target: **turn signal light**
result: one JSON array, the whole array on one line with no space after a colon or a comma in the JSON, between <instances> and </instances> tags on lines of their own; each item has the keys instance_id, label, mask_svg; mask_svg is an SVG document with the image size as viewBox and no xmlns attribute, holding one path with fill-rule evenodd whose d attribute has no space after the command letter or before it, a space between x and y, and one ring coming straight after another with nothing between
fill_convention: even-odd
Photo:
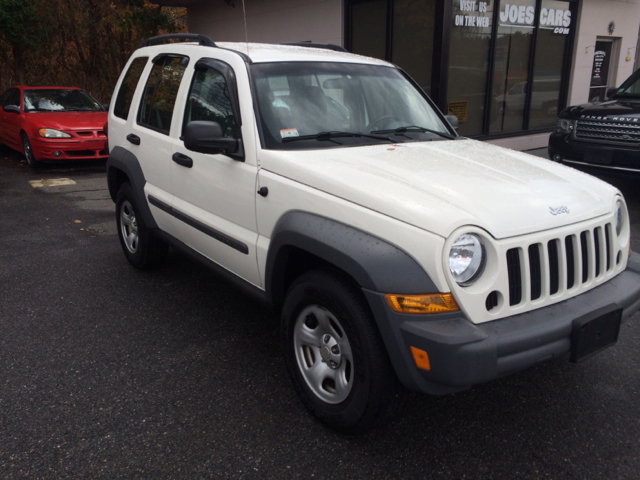
<instances>
[{"instance_id":1,"label":"turn signal light","mask_svg":"<svg viewBox=\"0 0 640 480\"><path fill-rule=\"evenodd\" d=\"M451 293L429 293L427 294L385 294L386 299L393 310L400 313L415 313L422 314L450 312L460 310Z\"/></svg>"},{"instance_id":2,"label":"turn signal light","mask_svg":"<svg viewBox=\"0 0 640 480\"><path fill-rule=\"evenodd\" d=\"M412 346L410 346L411 352L415 363L418 368L425 370L429 370L431 369L428 355L426 351L422 350Z\"/></svg>"}]
</instances>

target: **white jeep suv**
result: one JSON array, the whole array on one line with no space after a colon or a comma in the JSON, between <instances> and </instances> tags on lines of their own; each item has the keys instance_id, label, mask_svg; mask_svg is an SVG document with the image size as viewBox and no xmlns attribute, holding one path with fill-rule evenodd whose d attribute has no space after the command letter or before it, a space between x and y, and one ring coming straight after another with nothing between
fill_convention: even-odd
<instances>
[{"instance_id":1,"label":"white jeep suv","mask_svg":"<svg viewBox=\"0 0 640 480\"><path fill-rule=\"evenodd\" d=\"M150 38L132 55L117 84L108 119L109 156L107 174L123 251L131 265L144 269L160 264L170 245L205 263L279 311L285 363L297 392L308 409L322 421L341 432L356 433L374 427L398 409L404 387L434 395L456 392L567 353L575 363L616 343L621 321L638 311L640 303L640 256L630 252L630 226L624 199L617 189L592 177L556 163L458 136L454 128L406 73L385 61L349 54L338 46L217 43L202 35L182 34ZM177 36L189 42L152 45Z\"/></svg>"}]
</instances>

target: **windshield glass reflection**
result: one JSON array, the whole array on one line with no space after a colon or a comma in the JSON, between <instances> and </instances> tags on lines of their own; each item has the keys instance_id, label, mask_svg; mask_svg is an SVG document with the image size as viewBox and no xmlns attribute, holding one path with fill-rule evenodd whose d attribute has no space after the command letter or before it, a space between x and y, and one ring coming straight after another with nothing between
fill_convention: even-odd
<instances>
[{"instance_id":1,"label":"windshield glass reflection","mask_svg":"<svg viewBox=\"0 0 640 480\"><path fill-rule=\"evenodd\" d=\"M26 89L24 92L24 112L45 111L100 111L103 109L98 102L82 90L74 89Z\"/></svg>"},{"instance_id":2,"label":"windshield glass reflection","mask_svg":"<svg viewBox=\"0 0 640 480\"><path fill-rule=\"evenodd\" d=\"M428 131L450 133L428 101L396 68L380 66L333 63L297 62L285 63L255 64L251 66L265 146L270 149L289 149L328 148L346 145L362 145L389 142L388 137L371 135L381 131L392 131L393 142L424 141L446 138ZM397 128L415 126L423 128L402 131L402 135L394 133ZM295 137L306 137L296 141L285 140Z\"/></svg>"}]
</instances>

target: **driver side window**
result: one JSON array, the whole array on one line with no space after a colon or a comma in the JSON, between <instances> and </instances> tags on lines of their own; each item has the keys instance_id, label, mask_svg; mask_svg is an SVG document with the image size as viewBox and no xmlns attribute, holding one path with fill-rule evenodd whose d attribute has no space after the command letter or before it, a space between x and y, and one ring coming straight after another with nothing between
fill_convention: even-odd
<instances>
[{"instance_id":1,"label":"driver side window","mask_svg":"<svg viewBox=\"0 0 640 480\"><path fill-rule=\"evenodd\" d=\"M220 124L224 137L231 138L237 138L236 131L236 125L233 115L229 92L225 78L219 71L209 67L197 69L194 76L186 106L183 126L192 121L212 121Z\"/></svg>"},{"instance_id":2,"label":"driver side window","mask_svg":"<svg viewBox=\"0 0 640 480\"><path fill-rule=\"evenodd\" d=\"M16 106L20 106L20 97L19 90L15 88L11 88L4 92L0 98L0 107L3 107L11 105Z\"/></svg>"}]
</instances>

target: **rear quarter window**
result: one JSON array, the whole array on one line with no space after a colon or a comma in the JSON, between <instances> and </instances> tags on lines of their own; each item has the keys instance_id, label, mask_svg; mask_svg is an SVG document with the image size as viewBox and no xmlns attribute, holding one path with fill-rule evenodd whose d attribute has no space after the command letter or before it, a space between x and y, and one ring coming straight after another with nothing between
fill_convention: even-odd
<instances>
[{"instance_id":1,"label":"rear quarter window","mask_svg":"<svg viewBox=\"0 0 640 480\"><path fill-rule=\"evenodd\" d=\"M117 96L114 108L114 114L118 117L126 120L128 117L134 93L139 80L148 60L148 57L137 57L131 64L127 72L126 73Z\"/></svg>"}]
</instances>

